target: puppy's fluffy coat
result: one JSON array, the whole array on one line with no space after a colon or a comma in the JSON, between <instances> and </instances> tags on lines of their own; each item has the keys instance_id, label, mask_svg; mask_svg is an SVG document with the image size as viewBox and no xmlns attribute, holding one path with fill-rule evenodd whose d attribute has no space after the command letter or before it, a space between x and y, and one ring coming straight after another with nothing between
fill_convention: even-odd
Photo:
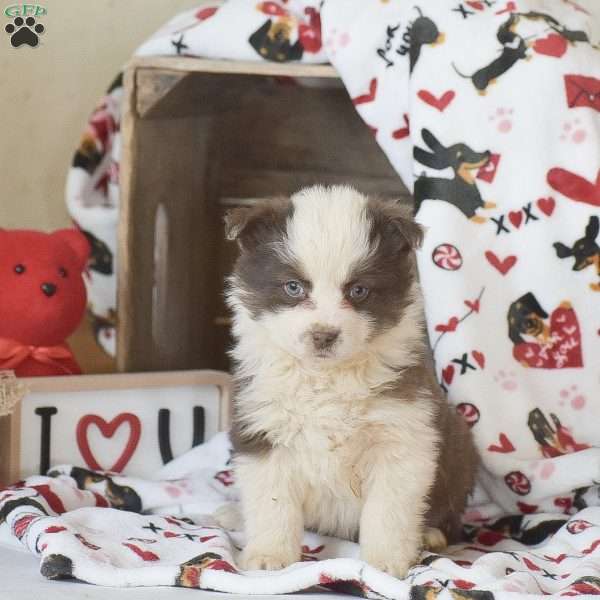
<instances>
[{"instance_id":1,"label":"puppy's fluffy coat","mask_svg":"<svg viewBox=\"0 0 600 600\"><path fill-rule=\"evenodd\" d=\"M417 278L414 251L422 241L422 230L398 204L370 199L347 187L315 187L302 190L290 198L232 211L226 219L228 238L238 240L241 252L228 286L227 300L234 313L234 351L236 388L232 437L236 453L235 464L248 543L241 558L245 569L279 569L299 560L304 527L330 535L359 540L364 561L400 577L418 557L426 528L438 528L452 542L459 531L459 518L472 485L477 459L468 427L447 405L426 359L421 294Z\"/></svg>"}]
</instances>

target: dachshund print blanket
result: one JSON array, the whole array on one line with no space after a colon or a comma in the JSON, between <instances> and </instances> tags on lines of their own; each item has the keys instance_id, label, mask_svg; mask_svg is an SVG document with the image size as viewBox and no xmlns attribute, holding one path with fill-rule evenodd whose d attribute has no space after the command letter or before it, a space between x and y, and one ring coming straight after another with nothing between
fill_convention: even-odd
<instances>
[{"instance_id":1,"label":"dachshund print blanket","mask_svg":"<svg viewBox=\"0 0 600 600\"><path fill-rule=\"evenodd\" d=\"M483 459L479 485L465 519L472 544L458 555L426 558L405 582L393 582L348 559L324 565L299 565L284 573L255 579L277 591L304 589L321 581L359 582L365 594L404 598L412 584L414 597L434 597L440 592L469 597L504 591L571 595L600 592L600 467L600 31L600 5L594 0L287 0L209 2L172 20L138 49L138 54L179 54L252 60L330 62L336 67L359 114L408 187L414 191L416 219L428 228L419 259L430 337L440 384L472 428ZM121 78L117 78L91 117L68 176L67 201L74 220L86 231L94 249L89 282L91 307L96 316L98 339L108 351L114 350L115 258L119 178ZM178 544L186 526L200 528L194 535L206 538L205 521L179 526L160 521L160 532L145 536L141 518L92 507L52 519L69 521L59 539L31 522L35 537L5 502L2 517L35 552L72 557L76 576L81 555L101 569L125 569L122 581L140 583L142 579L130 579L154 552L156 566L169 563L169 569L151 571L163 584L174 584L171 554L152 550ZM217 562L195 584L235 591L242 575L228 572L236 562L219 546ZM59 496L68 488L73 508L89 501L114 502L81 492L78 476L69 473L43 484ZM329 540L318 553L310 540L306 553L310 559L353 555L348 546ZM109 543L96 552L72 537L77 533L88 540L87 527ZM112 515L119 537L102 529L108 515L95 522L96 511ZM205 542L199 552L176 554L187 560L211 551ZM148 542L120 539L121 531ZM47 512L58 513L41 499L35 500ZM135 491L137 483L114 483ZM154 493L144 484L141 498ZM39 494L28 490L4 494ZM85 580L104 582L86 573Z\"/></svg>"},{"instance_id":2,"label":"dachshund print blanket","mask_svg":"<svg viewBox=\"0 0 600 600\"><path fill-rule=\"evenodd\" d=\"M41 559L40 573L48 579L72 579L103 586L176 586L245 594L283 594L306 590L320 590L380 599L415 600L445 598L485 600L534 599L545 595L578 596L600 594L600 507L586 508L576 515L546 514L510 515L465 528L468 543L450 549L442 556L425 552L404 580L396 579L360 561L357 543L306 533L302 548L302 561L278 572L240 572L236 560L245 541L242 532L222 530L210 514L226 502L237 500L233 476L229 469L230 447L227 433L221 433L165 466L158 479L151 481L68 466L55 467L47 477L35 476L0 492L0 542L26 549Z\"/></svg>"}]
</instances>

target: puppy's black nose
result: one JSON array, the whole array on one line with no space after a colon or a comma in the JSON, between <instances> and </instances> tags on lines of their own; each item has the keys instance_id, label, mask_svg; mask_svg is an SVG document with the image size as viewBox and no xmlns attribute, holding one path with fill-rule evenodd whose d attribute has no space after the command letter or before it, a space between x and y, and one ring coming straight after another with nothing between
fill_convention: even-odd
<instances>
[{"instance_id":1,"label":"puppy's black nose","mask_svg":"<svg viewBox=\"0 0 600 600\"><path fill-rule=\"evenodd\" d=\"M324 350L330 348L335 342L338 338L340 334L340 329L335 329L323 328L321 329L317 329L312 332L312 337L314 346L318 350Z\"/></svg>"},{"instance_id":2,"label":"puppy's black nose","mask_svg":"<svg viewBox=\"0 0 600 600\"><path fill-rule=\"evenodd\" d=\"M57 290L57 286L55 284L46 282L41 285L41 288L43 292L47 297L51 297L55 294Z\"/></svg>"}]
</instances>

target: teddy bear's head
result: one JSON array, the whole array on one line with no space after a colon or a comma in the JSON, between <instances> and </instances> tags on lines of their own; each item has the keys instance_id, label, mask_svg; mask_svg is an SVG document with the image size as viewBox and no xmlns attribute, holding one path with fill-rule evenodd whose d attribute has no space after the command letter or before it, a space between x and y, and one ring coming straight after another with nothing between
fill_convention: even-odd
<instances>
[{"instance_id":1,"label":"teddy bear's head","mask_svg":"<svg viewBox=\"0 0 600 600\"><path fill-rule=\"evenodd\" d=\"M76 229L60 230L50 234L26 230L0 230L0 337L12 339L22 343L37 346L52 346L63 342L77 327L85 310L87 298L82 275L90 252L89 241Z\"/></svg>"}]
</instances>

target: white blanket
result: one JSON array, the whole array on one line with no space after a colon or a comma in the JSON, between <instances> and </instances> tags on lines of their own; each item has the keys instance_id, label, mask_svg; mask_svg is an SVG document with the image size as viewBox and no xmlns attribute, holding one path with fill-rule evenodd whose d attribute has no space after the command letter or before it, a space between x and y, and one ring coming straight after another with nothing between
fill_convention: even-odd
<instances>
[{"instance_id":1,"label":"white blanket","mask_svg":"<svg viewBox=\"0 0 600 600\"><path fill-rule=\"evenodd\" d=\"M421 565L413 567L404 581L396 579L361 562L357 544L307 533L303 542L303 561L279 572L239 572L236 561L244 540L241 532L228 532L218 527L209 513L237 497L229 469L230 449L227 434L219 434L205 445L197 447L164 468L158 480L152 481L97 473L64 465L53 469L50 477L31 477L27 481L0 492L0 542L20 545L41 558L41 574L50 579L74 578L92 584L110 586L180 586L248 594L280 594L318 588L375 598L431 598L448 589L451 597L492 599L514 598L514 591L533 597L549 594L575 595L600 593L600 508L589 508L569 520L556 514L502 519L484 528L470 528L471 544L450 549L445 556L424 553ZM134 508L140 512L125 512Z\"/></svg>"}]
</instances>

